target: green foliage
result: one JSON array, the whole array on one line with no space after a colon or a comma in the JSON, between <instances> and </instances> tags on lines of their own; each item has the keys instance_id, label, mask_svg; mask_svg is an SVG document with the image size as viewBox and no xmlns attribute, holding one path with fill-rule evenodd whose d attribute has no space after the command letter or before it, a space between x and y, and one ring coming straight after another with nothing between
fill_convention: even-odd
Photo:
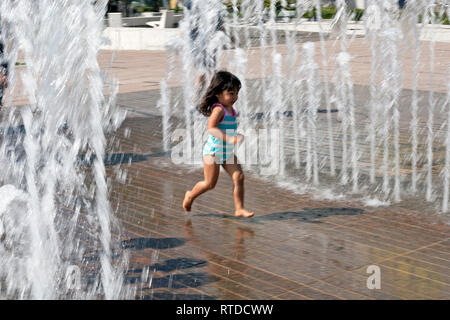
<instances>
[{"instance_id":1,"label":"green foliage","mask_svg":"<svg viewBox=\"0 0 450 320\"><path fill-rule=\"evenodd\" d=\"M290 11L291 10L295 10L297 0L286 0L286 7L282 6L282 0L273 0L276 1L275 7L277 16L282 9ZM337 11L335 6L329 6L327 7L321 7L321 15L322 19L333 19ZM360 21L364 14L364 10L360 9L352 9L351 11L353 20ZM228 13L233 13L233 4L232 0L222 0L227 9ZM316 15L316 8L314 8L303 15L303 18L309 19L313 19ZM449 18L445 13L444 16L437 22L445 25L449 25ZM264 5L268 10L270 7L272 0L252 0L255 1L264 1ZM238 11L238 16L240 16L240 7L242 0L238 0L236 3ZM179 9L180 12L183 9ZM422 20L420 17L420 21Z\"/></svg>"},{"instance_id":2,"label":"green foliage","mask_svg":"<svg viewBox=\"0 0 450 320\"><path fill-rule=\"evenodd\" d=\"M277 0L275 6L277 12L281 11L282 5L280 0ZM264 4L266 8L270 8L271 2L271 0L264 0Z\"/></svg>"},{"instance_id":3,"label":"green foliage","mask_svg":"<svg viewBox=\"0 0 450 320\"><path fill-rule=\"evenodd\" d=\"M141 2L137 1L132 1L130 5L130 9L131 8L136 12L143 13L141 12L150 11L153 9L151 7Z\"/></svg>"},{"instance_id":4,"label":"green foliage","mask_svg":"<svg viewBox=\"0 0 450 320\"><path fill-rule=\"evenodd\" d=\"M146 6L142 6L137 9L137 12L143 12L154 11L152 7L145 5Z\"/></svg>"},{"instance_id":5,"label":"green foliage","mask_svg":"<svg viewBox=\"0 0 450 320\"><path fill-rule=\"evenodd\" d=\"M443 24L444 25L449 25L449 16L448 18L447 13L445 13L440 17L438 18L436 22L439 23ZM438 15L440 14L436 13L436 17L438 17Z\"/></svg>"},{"instance_id":6,"label":"green foliage","mask_svg":"<svg viewBox=\"0 0 450 320\"><path fill-rule=\"evenodd\" d=\"M330 6L326 7L321 7L321 15L322 19L333 19L336 14L337 11L335 6ZM353 19L356 21L360 21L364 13L364 10L360 9L352 9L351 11ZM316 8L314 8L310 11L306 12L303 16L303 18L311 19L315 17L316 17Z\"/></svg>"},{"instance_id":7,"label":"green foliage","mask_svg":"<svg viewBox=\"0 0 450 320\"><path fill-rule=\"evenodd\" d=\"M364 10L360 9L355 9L351 11L354 13L354 20L356 21L360 21L364 13Z\"/></svg>"},{"instance_id":8,"label":"green foliage","mask_svg":"<svg viewBox=\"0 0 450 320\"><path fill-rule=\"evenodd\" d=\"M440 17L438 17L438 13L436 11L436 19L435 23L445 25L449 25L449 17L444 12L444 15ZM423 21L423 15L419 15L418 18L418 23L422 23Z\"/></svg>"},{"instance_id":9,"label":"green foliage","mask_svg":"<svg viewBox=\"0 0 450 320\"><path fill-rule=\"evenodd\" d=\"M322 19L331 19L335 16L336 12L336 8L334 6L330 6L328 7L322 7L321 9Z\"/></svg>"},{"instance_id":10,"label":"green foliage","mask_svg":"<svg viewBox=\"0 0 450 320\"><path fill-rule=\"evenodd\" d=\"M330 6L328 7L322 7L321 10L321 15L322 19L332 19L336 13L336 9L334 6ZM314 6L313 10L306 12L303 16L303 18L311 19L315 17L316 17L316 9Z\"/></svg>"}]
</instances>

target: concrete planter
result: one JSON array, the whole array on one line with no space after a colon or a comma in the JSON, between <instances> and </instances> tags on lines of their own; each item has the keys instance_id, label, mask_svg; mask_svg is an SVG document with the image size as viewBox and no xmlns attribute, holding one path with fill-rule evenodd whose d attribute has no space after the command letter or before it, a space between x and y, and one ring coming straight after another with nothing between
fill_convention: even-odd
<instances>
[{"instance_id":1,"label":"concrete planter","mask_svg":"<svg viewBox=\"0 0 450 320\"><path fill-rule=\"evenodd\" d=\"M366 0L348 0L347 3L348 7L354 9L366 9Z\"/></svg>"},{"instance_id":2,"label":"concrete planter","mask_svg":"<svg viewBox=\"0 0 450 320\"><path fill-rule=\"evenodd\" d=\"M108 13L108 26L114 28L118 28L122 27L122 13Z\"/></svg>"}]
</instances>

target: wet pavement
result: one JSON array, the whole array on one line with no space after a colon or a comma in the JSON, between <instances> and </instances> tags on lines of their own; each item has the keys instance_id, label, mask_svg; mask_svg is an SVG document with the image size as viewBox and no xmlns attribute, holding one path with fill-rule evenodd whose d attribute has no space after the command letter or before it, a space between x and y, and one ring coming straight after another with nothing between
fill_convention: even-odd
<instances>
[{"instance_id":1,"label":"wet pavement","mask_svg":"<svg viewBox=\"0 0 450 320\"><path fill-rule=\"evenodd\" d=\"M131 112L114 139L120 138L120 151L113 146L109 151L114 161L107 162L107 169L111 182L111 202L122 224L123 247L131 257L126 283L137 288L137 299L448 299L450 295L450 228L445 219L397 207L365 207L361 204L343 201L316 201L312 195L301 195L279 188L274 183L246 175L245 183L245 205L256 213L253 219L234 218L231 178L222 169L216 188L196 198L191 214L186 214L181 206L184 193L203 177L203 169L173 165L169 153L162 152L161 143L161 117ZM366 271L372 265L379 266L381 289L369 289L367 283L371 274Z\"/></svg>"},{"instance_id":2,"label":"wet pavement","mask_svg":"<svg viewBox=\"0 0 450 320\"><path fill-rule=\"evenodd\" d=\"M128 117L110 142L105 162L109 179L112 206L122 225L121 246L130 256L130 264L126 274L126 286L136 287L137 299L383 299L450 299L450 227L447 216L423 214L420 203L410 202L388 207L367 207L358 202L317 200L313 195L300 195L280 187L276 183L255 177L245 172L245 202L248 209L255 212L255 217L250 219L234 218L234 211L231 180L222 169L216 188L199 197L195 202L191 213L186 215L181 206L184 193L203 177L203 170L199 167L173 165L169 153L163 151L161 144L161 117L156 105L159 95L159 81L165 76L165 52L136 52L128 51L117 53L113 64L108 67L112 52L105 52L99 57L100 63L121 80L117 102L128 111ZM352 71L355 85L367 86L370 65L367 44L355 43ZM368 289L368 279L372 274L367 272L369 266L379 266L381 289ZM444 93L446 89L445 72L436 74L436 92ZM249 79L257 79L261 76L257 71L258 59L250 59ZM442 63L447 63L449 47L438 43L436 50L441 56ZM423 75L419 80L419 90L426 90L427 70L422 70ZM168 84L174 88L180 85L178 77ZM410 76L405 81L405 88L410 88ZM256 48L249 55L260 55ZM23 103L20 97L15 100L15 104ZM280 46L280 50L284 55L286 48ZM421 57L426 61L427 56L425 51Z\"/></svg>"}]
</instances>

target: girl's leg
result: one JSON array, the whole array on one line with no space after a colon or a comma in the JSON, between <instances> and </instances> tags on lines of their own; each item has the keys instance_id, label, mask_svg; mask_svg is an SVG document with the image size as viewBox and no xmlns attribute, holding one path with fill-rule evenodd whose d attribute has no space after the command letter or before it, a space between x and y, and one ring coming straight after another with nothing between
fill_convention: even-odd
<instances>
[{"instance_id":1,"label":"girl's leg","mask_svg":"<svg viewBox=\"0 0 450 320\"><path fill-rule=\"evenodd\" d=\"M234 159L233 163L226 163L222 164L223 167L231 177L233 181L234 186L233 193L235 205L235 215L239 217L253 217L254 213L244 209L244 175L242 171L241 166L237 163L237 159L235 155L233 155Z\"/></svg>"},{"instance_id":2,"label":"girl's leg","mask_svg":"<svg viewBox=\"0 0 450 320\"><path fill-rule=\"evenodd\" d=\"M214 188L217 182L220 170L220 166L215 161L214 156L206 155L203 160L204 164L204 180L197 183L192 190L186 191L183 203L182 205L185 211L190 211L192 203L195 199L197 197L203 193Z\"/></svg>"}]
</instances>

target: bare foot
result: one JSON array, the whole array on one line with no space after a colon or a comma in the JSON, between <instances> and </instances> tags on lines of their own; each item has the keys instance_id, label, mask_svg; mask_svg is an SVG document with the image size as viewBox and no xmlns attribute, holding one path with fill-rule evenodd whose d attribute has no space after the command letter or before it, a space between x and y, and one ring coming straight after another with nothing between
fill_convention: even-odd
<instances>
[{"instance_id":1,"label":"bare foot","mask_svg":"<svg viewBox=\"0 0 450 320\"><path fill-rule=\"evenodd\" d=\"M191 212L192 198L190 196L191 191L186 191L182 206L183 206L184 210L189 212L190 210Z\"/></svg>"},{"instance_id":2,"label":"bare foot","mask_svg":"<svg viewBox=\"0 0 450 320\"><path fill-rule=\"evenodd\" d=\"M247 211L249 210L244 209L240 209L235 211L235 216L238 217L244 217L248 218L253 216L255 214L252 212Z\"/></svg>"}]
</instances>

